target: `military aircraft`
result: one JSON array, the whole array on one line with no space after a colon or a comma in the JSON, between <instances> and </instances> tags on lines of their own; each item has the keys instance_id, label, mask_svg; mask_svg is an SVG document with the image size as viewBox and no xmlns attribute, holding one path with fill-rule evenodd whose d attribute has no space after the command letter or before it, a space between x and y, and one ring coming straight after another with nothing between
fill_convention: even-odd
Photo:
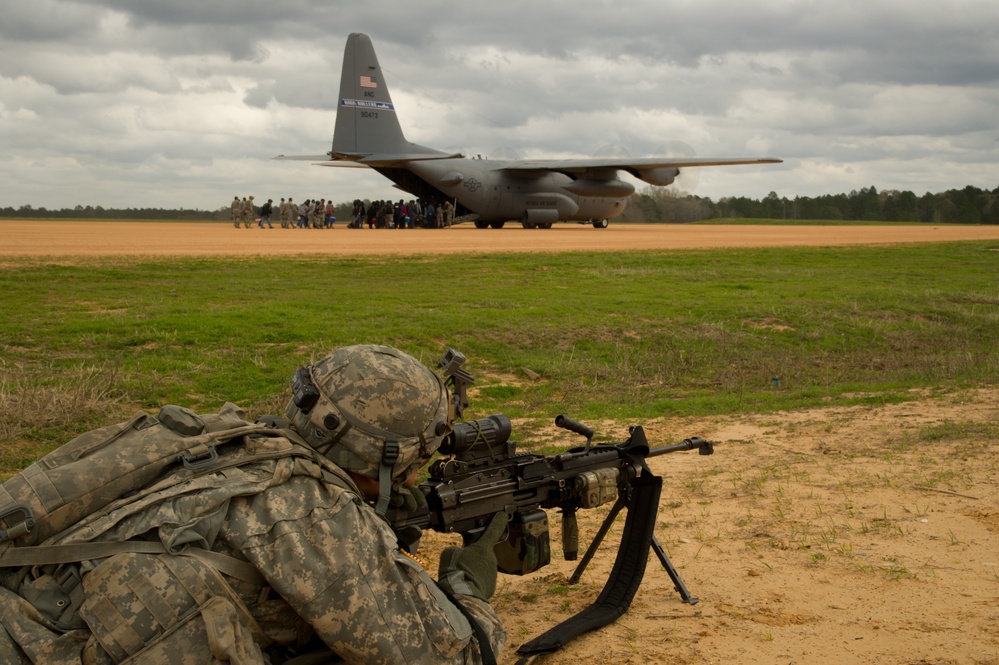
<instances>
[{"instance_id":1,"label":"military aircraft","mask_svg":"<svg viewBox=\"0 0 999 665\"><path fill-rule=\"evenodd\" d=\"M599 158L547 160L516 160L470 159L461 154L444 152L406 141L370 38L355 32L348 37L343 60L338 107L331 151L324 156L280 156L274 159L316 160L322 166L371 167L404 191L424 201L440 204L447 200L457 201L458 220L472 220L478 228L502 228L507 221L519 221L526 228L550 228L557 221L590 223L596 228L607 228L609 219L622 214L636 188L619 178L622 171L654 186L671 185L682 169L707 166L776 163L783 161L775 158Z\"/></svg>"}]
</instances>

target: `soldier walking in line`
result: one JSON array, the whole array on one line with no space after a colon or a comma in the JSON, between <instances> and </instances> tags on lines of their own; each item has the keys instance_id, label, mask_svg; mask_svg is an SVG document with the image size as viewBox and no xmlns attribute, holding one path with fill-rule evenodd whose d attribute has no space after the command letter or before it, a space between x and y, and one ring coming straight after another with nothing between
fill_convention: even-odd
<instances>
[{"instance_id":1,"label":"soldier walking in line","mask_svg":"<svg viewBox=\"0 0 999 665\"><path fill-rule=\"evenodd\" d=\"M306 199L297 209L298 217L296 224L296 228L306 228L308 223L308 218L310 207L310 200Z\"/></svg>"},{"instance_id":2,"label":"soldier walking in line","mask_svg":"<svg viewBox=\"0 0 999 665\"><path fill-rule=\"evenodd\" d=\"M297 208L294 203L292 197L288 197L285 213L285 220L286 224L285 228L294 228L294 222L297 212Z\"/></svg>"},{"instance_id":3,"label":"soldier walking in line","mask_svg":"<svg viewBox=\"0 0 999 665\"><path fill-rule=\"evenodd\" d=\"M268 228L273 228L271 221L271 217L273 213L272 199L268 199L261 207L260 214L260 219L258 223L259 228L264 228L264 224L266 223Z\"/></svg>"},{"instance_id":4,"label":"soldier walking in line","mask_svg":"<svg viewBox=\"0 0 999 665\"><path fill-rule=\"evenodd\" d=\"M425 218L427 226L435 228L439 226L436 216L436 208L432 201L428 202L425 211Z\"/></svg>"},{"instance_id":5,"label":"soldier walking in line","mask_svg":"<svg viewBox=\"0 0 999 665\"><path fill-rule=\"evenodd\" d=\"M254 211L253 200L254 198L251 194L248 198L244 198L243 202L242 219L244 228L250 228L252 220L254 216Z\"/></svg>"},{"instance_id":6,"label":"soldier walking in line","mask_svg":"<svg viewBox=\"0 0 999 665\"><path fill-rule=\"evenodd\" d=\"M454 219L454 214L455 210L450 200L446 200L444 204L444 222L445 226L449 228L453 225Z\"/></svg>"}]
</instances>

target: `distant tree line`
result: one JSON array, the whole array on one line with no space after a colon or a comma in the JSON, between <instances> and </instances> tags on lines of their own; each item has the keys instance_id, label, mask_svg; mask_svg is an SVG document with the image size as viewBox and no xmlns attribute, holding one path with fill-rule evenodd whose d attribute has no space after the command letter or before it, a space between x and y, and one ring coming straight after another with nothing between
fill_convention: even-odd
<instances>
[{"instance_id":1,"label":"distant tree line","mask_svg":"<svg viewBox=\"0 0 999 665\"><path fill-rule=\"evenodd\" d=\"M230 212L229 206L213 211L190 209L134 208L105 208L101 206L78 205L73 208L49 209L43 207L35 208L30 205L23 205L18 208L8 207L0 208L0 217L17 218L76 219L137 219L160 220L229 220Z\"/></svg>"},{"instance_id":2,"label":"distant tree line","mask_svg":"<svg viewBox=\"0 0 999 665\"><path fill-rule=\"evenodd\" d=\"M796 220L880 221L976 224L999 224L999 187L991 191L972 186L919 196L910 191L886 190L879 192L872 186L844 194L786 198L772 192L762 199L743 197L724 197L716 201L669 188L648 187L632 196L632 203L619 220L624 222L653 223L660 222L681 223L720 218L742 218ZM189 209L135 208L118 209L87 205L54 210L24 206L0 208L0 218L195 220L229 220L230 212L228 204L214 211ZM351 213L351 201L335 205L337 219L346 220Z\"/></svg>"},{"instance_id":3,"label":"distant tree line","mask_svg":"<svg viewBox=\"0 0 999 665\"><path fill-rule=\"evenodd\" d=\"M719 218L742 218L803 220L880 221L976 224L999 224L999 187L990 191L971 186L935 194L929 193L919 196L910 191L886 190L879 192L872 186L844 194L787 198L772 192L760 200L743 197L725 197L716 202L709 198L694 196L666 188L649 187L636 194L622 221L645 222L688 222Z\"/></svg>"}]
</instances>

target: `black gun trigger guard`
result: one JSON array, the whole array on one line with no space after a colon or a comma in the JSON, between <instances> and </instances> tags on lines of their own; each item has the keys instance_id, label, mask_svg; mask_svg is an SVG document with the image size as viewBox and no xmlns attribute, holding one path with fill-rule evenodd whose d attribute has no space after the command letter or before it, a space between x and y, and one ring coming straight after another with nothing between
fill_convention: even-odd
<instances>
[{"instance_id":1,"label":"black gun trigger guard","mask_svg":"<svg viewBox=\"0 0 999 665\"><path fill-rule=\"evenodd\" d=\"M499 542L505 542L510 538L511 532L511 525L513 524L514 518L518 511L517 506L512 504L504 507L503 511L506 512L509 518L507 525L498 541Z\"/></svg>"}]
</instances>

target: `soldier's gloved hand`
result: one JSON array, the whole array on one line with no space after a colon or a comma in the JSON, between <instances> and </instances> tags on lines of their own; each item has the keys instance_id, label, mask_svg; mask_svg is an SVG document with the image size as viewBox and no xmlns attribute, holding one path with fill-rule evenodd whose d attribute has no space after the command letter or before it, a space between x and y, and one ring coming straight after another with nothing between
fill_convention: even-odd
<instances>
[{"instance_id":1,"label":"soldier's gloved hand","mask_svg":"<svg viewBox=\"0 0 999 665\"><path fill-rule=\"evenodd\" d=\"M398 521L404 521L409 516L419 511L427 506L425 495L418 487L410 486L403 486L397 490L394 486L390 498L392 519L391 523L401 546L405 548L411 555L417 552L422 535L422 529L417 526L396 526L393 522Z\"/></svg>"},{"instance_id":2,"label":"soldier's gloved hand","mask_svg":"<svg viewBox=\"0 0 999 665\"><path fill-rule=\"evenodd\" d=\"M480 539L468 547L448 547L441 553L438 575L438 585L453 594L471 595L487 601L495 592L497 576L497 559L493 549L502 536L509 520L509 516L504 510L495 515Z\"/></svg>"},{"instance_id":3,"label":"soldier's gloved hand","mask_svg":"<svg viewBox=\"0 0 999 665\"><path fill-rule=\"evenodd\" d=\"M427 506L427 502L424 494L418 487L405 485L397 490L394 486L390 497L390 505L396 509L397 513L400 517L404 517L414 513L423 507Z\"/></svg>"}]
</instances>

